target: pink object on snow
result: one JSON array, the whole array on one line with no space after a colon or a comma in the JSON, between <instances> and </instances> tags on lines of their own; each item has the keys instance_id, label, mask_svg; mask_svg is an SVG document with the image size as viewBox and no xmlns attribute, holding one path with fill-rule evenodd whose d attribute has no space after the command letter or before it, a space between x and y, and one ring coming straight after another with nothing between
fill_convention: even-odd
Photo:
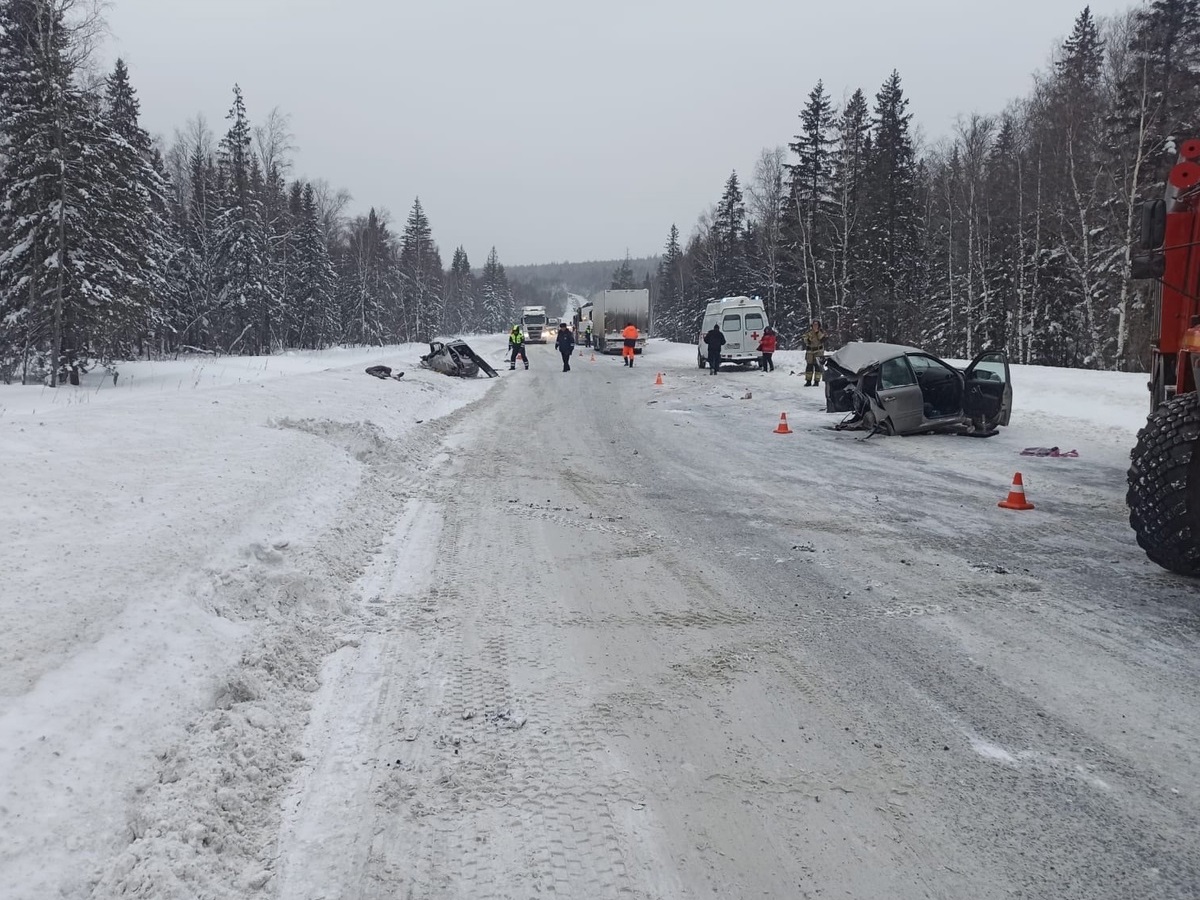
<instances>
[{"instance_id":1,"label":"pink object on snow","mask_svg":"<svg viewBox=\"0 0 1200 900\"><path fill-rule=\"evenodd\" d=\"M1031 447L1020 451L1020 455L1027 456L1058 458L1078 458L1079 454L1077 450L1060 451L1058 447L1047 448L1043 447Z\"/></svg>"}]
</instances>

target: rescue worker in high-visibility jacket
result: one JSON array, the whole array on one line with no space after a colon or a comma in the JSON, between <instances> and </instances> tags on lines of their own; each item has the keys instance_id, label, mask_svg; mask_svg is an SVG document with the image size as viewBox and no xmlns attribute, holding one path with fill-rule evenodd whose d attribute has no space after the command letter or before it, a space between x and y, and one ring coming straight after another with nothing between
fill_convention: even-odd
<instances>
[{"instance_id":1,"label":"rescue worker in high-visibility jacket","mask_svg":"<svg viewBox=\"0 0 1200 900\"><path fill-rule=\"evenodd\" d=\"M509 335L510 361L510 370L515 370L518 357L523 361L525 370L528 370L529 364L525 348L525 336L520 325L513 325Z\"/></svg>"},{"instance_id":2,"label":"rescue worker in high-visibility jacket","mask_svg":"<svg viewBox=\"0 0 1200 900\"><path fill-rule=\"evenodd\" d=\"M633 367L639 331L633 322L627 323L622 332L623 344L622 350L623 364L629 367Z\"/></svg>"},{"instance_id":3,"label":"rescue worker in high-visibility jacket","mask_svg":"<svg viewBox=\"0 0 1200 900\"><path fill-rule=\"evenodd\" d=\"M821 328L820 322L814 321L808 331L803 335L802 340L805 351L806 368L805 373L805 386L820 385L823 369L824 343L828 336Z\"/></svg>"}]
</instances>

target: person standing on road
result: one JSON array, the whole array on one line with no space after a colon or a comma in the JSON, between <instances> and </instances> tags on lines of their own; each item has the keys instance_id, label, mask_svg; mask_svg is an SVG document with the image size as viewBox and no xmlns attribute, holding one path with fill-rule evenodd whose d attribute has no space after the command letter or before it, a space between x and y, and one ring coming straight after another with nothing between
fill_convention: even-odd
<instances>
[{"instance_id":1,"label":"person standing on road","mask_svg":"<svg viewBox=\"0 0 1200 900\"><path fill-rule=\"evenodd\" d=\"M529 364L525 348L525 336L519 323L511 329L509 336L510 360L510 370L515 370L518 357L523 361L525 370L528 370Z\"/></svg>"},{"instance_id":2,"label":"person standing on road","mask_svg":"<svg viewBox=\"0 0 1200 900\"><path fill-rule=\"evenodd\" d=\"M721 349L727 341L724 335L720 330L719 325L714 324L712 328L704 337L704 341L707 346L708 363L711 370L711 374L716 375L719 369L721 358Z\"/></svg>"},{"instance_id":3,"label":"person standing on road","mask_svg":"<svg viewBox=\"0 0 1200 900\"><path fill-rule=\"evenodd\" d=\"M622 332L623 344L622 352L624 366L633 367L639 331L634 323L628 322Z\"/></svg>"},{"instance_id":4,"label":"person standing on road","mask_svg":"<svg viewBox=\"0 0 1200 900\"><path fill-rule=\"evenodd\" d=\"M761 371L774 371L773 358L773 354L777 348L777 337L775 332L772 327L767 326L759 343L759 348L761 355L759 366Z\"/></svg>"},{"instance_id":5,"label":"person standing on road","mask_svg":"<svg viewBox=\"0 0 1200 900\"><path fill-rule=\"evenodd\" d=\"M822 329L819 321L814 321L809 330L804 335L802 340L806 355L805 386L820 385L823 370L822 366L824 354L824 343L828 336Z\"/></svg>"},{"instance_id":6,"label":"person standing on road","mask_svg":"<svg viewBox=\"0 0 1200 900\"><path fill-rule=\"evenodd\" d=\"M586 347L591 348L593 345L593 333L591 320L589 320L586 326L585 333L585 337Z\"/></svg>"},{"instance_id":7,"label":"person standing on road","mask_svg":"<svg viewBox=\"0 0 1200 900\"><path fill-rule=\"evenodd\" d=\"M570 359L573 353L575 346L575 341L570 329L564 323L560 323L555 345L562 357L563 363L563 372L570 372Z\"/></svg>"}]
</instances>

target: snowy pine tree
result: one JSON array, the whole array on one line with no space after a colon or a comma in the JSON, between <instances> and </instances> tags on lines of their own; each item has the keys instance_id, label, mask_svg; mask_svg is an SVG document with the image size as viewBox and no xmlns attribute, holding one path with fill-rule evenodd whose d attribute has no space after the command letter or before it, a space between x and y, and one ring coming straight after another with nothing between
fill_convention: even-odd
<instances>
[{"instance_id":1,"label":"snowy pine tree","mask_svg":"<svg viewBox=\"0 0 1200 900\"><path fill-rule=\"evenodd\" d=\"M177 248L172 244L174 234L167 220L166 183L161 160L139 120L140 105L123 61L119 59L106 82L103 121L111 134L101 131L100 152L105 158L110 204L104 207L92 203L96 231L108 232L112 254L104 263L106 271L124 271L123 286L113 285L114 292L126 291L123 315L115 316L106 351L112 356L130 352L132 341L139 340L150 332L160 333L167 321L161 300L167 291L166 272ZM132 330L121 334L121 326Z\"/></svg>"},{"instance_id":2,"label":"snowy pine tree","mask_svg":"<svg viewBox=\"0 0 1200 900\"><path fill-rule=\"evenodd\" d=\"M610 290L629 290L636 289L638 286L636 277L633 271L631 257L628 249L621 265L613 272L610 282Z\"/></svg>"},{"instance_id":3,"label":"snowy pine tree","mask_svg":"<svg viewBox=\"0 0 1200 900\"><path fill-rule=\"evenodd\" d=\"M503 266L499 260L496 248L492 247L480 278L479 288L483 314L483 328L488 332L507 331L513 323L515 311L511 289Z\"/></svg>"},{"instance_id":4,"label":"snowy pine tree","mask_svg":"<svg viewBox=\"0 0 1200 900\"><path fill-rule=\"evenodd\" d=\"M406 332L408 339L428 342L437 336L441 323L442 288L443 268L439 250L433 240L429 221L424 212L418 197L410 212L401 240L400 269L403 277L409 321Z\"/></svg>"},{"instance_id":5,"label":"snowy pine tree","mask_svg":"<svg viewBox=\"0 0 1200 900\"><path fill-rule=\"evenodd\" d=\"M913 290L921 265L918 242L920 217L916 191L916 157L910 129L911 117L898 72L894 71L877 93L873 122L872 146L866 177L870 201L865 214L865 237L869 253L864 280L869 304L864 331L866 340L909 342L919 325L920 312L919 301Z\"/></svg>"},{"instance_id":6,"label":"snowy pine tree","mask_svg":"<svg viewBox=\"0 0 1200 900\"><path fill-rule=\"evenodd\" d=\"M839 334L846 336L860 333L862 297L860 289L865 262L864 219L867 202L865 194L866 173L871 150L870 113L866 97L861 89L856 89L844 106L834 126L834 143L831 154L830 209L834 269L831 288L831 305L833 320L829 325Z\"/></svg>"},{"instance_id":7,"label":"snowy pine tree","mask_svg":"<svg viewBox=\"0 0 1200 900\"><path fill-rule=\"evenodd\" d=\"M798 334L809 320L821 317L826 298L827 288L834 270L830 252L833 242L831 233L833 184L834 108L822 81L818 81L800 115L801 131L789 145L795 161L788 165L788 197L782 221L783 240L788 252L788 262L785 269L788 284L795 292L801 304L799 308L784 310L780 325Z\"/></svg>"},{"instance_id":8,"label":"snowy pine tree","mask_svg":"<svg viewBox=\"0 0 1200 900\"><path fill-rule=\"evenodd\" d=\"M331 345L340 335L340 317L336 302L336 278L323 232L312 185L306 183L301 190L299 203L296 209L294 232L294 254L289 261L289 268L294 274L289 280L291 284L291 304L295 311L296 327L293 346L316 349Z\"/></svg>"},{"instance_id":9,"label":"snowy pine tree","mask_svg":"<svg viewBox=\"0 0 1200 900\"><path fill-rule=\"evenodd\" d=\"M480 329L483 316L477 300L477 288L468 257L463 247L459 246L455 251L445 285L444 322L443 327L448 334L462 334Z\"/></svg>"},{"instance_id":10,"label":"snowy pine tree","mask_svg":"<svg viewBox=\"0 0 1200 900\"><path fill-rule=\"evenodd\" d=\"M100 97L87 94L74 79L79 48L64 16L65 5L47 0L7 0L0 5L0 129L7 151L0 160L0 185L5 199L0 211L0 297L0 336L9 346L2 355L12 358L12 345L21 344L23 360L31 349L44 346L51 362L51 384L58 384L59 372L92 354L107 357L124 350L151 326L151 304L165 255L156 249L152 230L165 231L155 219L156 206L162 202L161 184L136 130L136 104L127 83L110 85L127 105L120 118L107 115ZM117 129L130 133L132 144Z\"/></svg>"},{"instance_id":11,"label":"snowy pine tree","mask_svg":"<svg viewBox=\"0 0 1200 900\"><path fill-rule=\"evenodd\" d=\"M65 192L66 160L56 162L55 153L66 130L65 94L72 74L67 58L66 36L60 16L31 0L5 0L0 7L0 131L4 138L4 153L0 158L0 187L5 202L0 207L0 332L1 352L10 359L19 351L23 376L30 364L30 352L49 351L51 384L57 384L66 298L64 284L57 278L64 241L59 227L65 223L56 212L56 202Z\"/></svg>"},{"instance_id":12,"label":"snowy pine tree","mask_svg":"<svg viewBox=\"0 0 1200 900\"><path fill-rule=\"evenodd\" d=\"M746 289L747 269L745 254L745 237L746 215L743 197L736 172L732 172L728 179L721 199L717 206L710 233L711 251L713 255L712 275L714 296L721 297L741 295Z\"/></svg>"},{"instance_id":13,"label":"snowy pine tree","mask_svg":"<svg viewBox=\"0 0 1200 900\"><path fill-rule=\"evenodd\" d=\"M367 216L359 218L350 225L345 243L340 252L340 298L343 340L353 344L379 345L398 338L393 326L403 315L396 312L400 302L394 240L385 220L372 208Z\"/></svg>"},{"instance_id":14,"label":"snowy pine tree","mask_svg":"<svg viewBox=\"0 0 1200 900\"><path fill-rule=\"evenodd\" d=\"M219 290L219 304L228 326L229 352L242 348L256 353L269 352L282 330L281 311L278 298L271 284L266 231L261 204L263 177L257 158L252 154L250 126L240 87L235 86L233 104L227 117L232 123L221 143L219 160L222 184L221 209L216 223Z\"/></svg>"},{"instance_id":15,"label":"snowy pine tree","mask_svg":"<svg viewBox=\"0 0 1200 900\"><path fill-rule=\"evenodd\" d=\"M691 322L695 317L693 312L688 310L683 288L683 253L680 245L678 228L672 224L664 252L657 269L654 290L654 321L656 333L674 340L687 340L691 335Z\"/></svg>"}]
</instances>

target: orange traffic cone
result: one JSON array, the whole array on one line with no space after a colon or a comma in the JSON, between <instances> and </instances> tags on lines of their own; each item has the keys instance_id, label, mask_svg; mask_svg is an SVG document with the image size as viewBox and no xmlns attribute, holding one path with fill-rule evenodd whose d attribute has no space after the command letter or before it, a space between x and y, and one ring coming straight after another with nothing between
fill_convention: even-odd
<instances>
[{"instance_id":1,"label":"orange traffic cone","mask_svg":"<svg viewBox=\"0 0 1200 900\"><path fill-rule=\"evenodd\" d=\"M590 361L594 363L596 360L594 352L592 352L591 356Z\"/></svg>"},{"instance_id":2,"label":"orange traffic cone","mask_svg":"<svg viewBox=\"0 0 1200 900\"><path fill-rule=\"evenodd\" d=\"M1027 501L1024 491L1022 476L1020 472L1015 473L1012 485L1006 499L999 502L998 506L1002 508L1017 510L1031 510L1035 508L1033 504Z\"/></svg>"},{"instance_id":3,"label":"orange traffic cone","mask_svg":"<svg viewBox=\"0 0 1200 900\"><path fill-rule=\"evenodd\" d=\"M657 373L656 381L654 382L655 386L661 386L664 384L662 376L662 373Z\"/></svg>"},{"instance_id":4,"label":"orange traffic cone","mask_svg":"<svg viewBox=\"0 0 1200 900\"><path fill-rule=\"evenodd\" d=\"M788 424L786 414L785 412L781 414L779 423L773 433L780 434L791 434L793 433Z\"/></svg>"}]
</instances>

